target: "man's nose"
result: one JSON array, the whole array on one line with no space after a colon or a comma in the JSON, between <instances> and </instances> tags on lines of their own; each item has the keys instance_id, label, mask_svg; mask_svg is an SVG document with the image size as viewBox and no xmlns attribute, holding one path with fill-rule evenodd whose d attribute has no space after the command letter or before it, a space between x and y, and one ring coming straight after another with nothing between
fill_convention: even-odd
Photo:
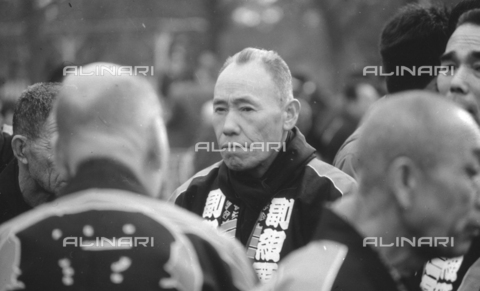
<instances>
[{"instance_id":1,"label":"man's nose","mask_svg":"<svg viewBox=\"0 0 480 291\"><path fill-rule=\"evenodd\" d=\"M453 77L450 84L450 93L451 93L455 96L467 94L469 93L468 79L469 75L467 68L460 66L462 67L458 68Z\"/></svg>"},{"instance_id":2,"label":"man's nose","mask_svg":"<svg viewBox=\"0 0 480 291\"><path fill-rule=\"evenodd\" d=\"M474 201L476 209L480 211L480 176L476 176L474 180L475 194L475 201Z\"/></svg>"},{"instance_id":3,"label":"man's nose","mask_svg":"<svg viewBox=\"0 0 480 291\"><path fill-rule=\"evenodd\" d=\"M237 118L236 114L231 110L226 114L223 127L223 134L227 136L236 135L240 134L240 129Z\"/></svg>"}]
</instances>

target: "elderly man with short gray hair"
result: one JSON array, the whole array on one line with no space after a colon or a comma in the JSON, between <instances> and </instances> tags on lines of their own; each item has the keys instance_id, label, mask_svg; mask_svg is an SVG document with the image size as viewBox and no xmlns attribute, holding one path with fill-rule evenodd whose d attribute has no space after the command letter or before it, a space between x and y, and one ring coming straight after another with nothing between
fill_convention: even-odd
<instances>
[{"instance_id":1,"label":"elderly man with short gray hair","mask_svg":"<svg viewBox=\"0 0 480 291\"><path fill-rule=\"evenodd\" d=\"M279 261L290 252L308 243L317 225L323 204L350 193L357 187L354 180L339 170L317 159L314 148L307 144L303 135L295 126L301 106L292 94L291 73L286 63L276 52L250 48L246 48L227 60L221 71L215 86L213 104L214 109L213 124L223 160L198 173L173 193L176 204L202 216L206 222L237 239L247 248L247 256L254 261L253 265L261 281L268 281L275 272Z\"/></svg>"}]
</instances>

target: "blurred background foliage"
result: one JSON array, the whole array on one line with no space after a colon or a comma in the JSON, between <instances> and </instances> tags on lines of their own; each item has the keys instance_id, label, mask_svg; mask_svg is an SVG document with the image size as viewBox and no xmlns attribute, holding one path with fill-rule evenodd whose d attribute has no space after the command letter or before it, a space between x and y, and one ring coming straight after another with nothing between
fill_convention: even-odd
<instances>
[{"instance_id":1,"label":"blurred background foliage","mask_svg":"<svg viewBox=\"0 0 480 291\"><path fill-rule=\"evenodd\" d=\"M99 61L116 63L128 66L153 66L154 74L148 77L160 94L172 150L169 175L165 193L169 193L197 171L221 159L219 153L198 153L193 150L195 142L217 142L211 126L213 88L219 69L226 58L248 46L276 50L287 62L294 76L294 95L301 101L302 109L297 125L324 161L331 162L338 148L357 126L361 117L371 104L385 93L384 82L380 79L365 78L361 73L364 66L381 65L378 49L379 36L385 24L401 7L410 3L452 5L454 0L207 0L0 0L0 103L2 124L10 124L15 101L29 84L45 81L61 81L64 65L80 65Z\"/></svg>"},{"instance_id":2,"label":"blurred background foliage","mask_svg":"<svg viewBox=\"0 0 480 291\"><path fill-rule=\"evenodd\" d=\"M120 63L126 65L154 65L157 74L167 71L174 65L185 75L192 74L203 51L211 51L221 63L228 56L248 46L277 50L294 71L307 74L327 90L335 91L341 87L347 74L366 65L379 65L380 61L377 47L379 35L384 24L401 6L414 2L427 5L432 1L393 0L389 1L379 0L140 0L98 0L94 1L78 0L0 0L0 80L11 79L27 79L29 83L47 80L54 69L64 63L81 64L99 60ZM445 5L455 1L444 0Z\"/></svg>"}]
</instances>

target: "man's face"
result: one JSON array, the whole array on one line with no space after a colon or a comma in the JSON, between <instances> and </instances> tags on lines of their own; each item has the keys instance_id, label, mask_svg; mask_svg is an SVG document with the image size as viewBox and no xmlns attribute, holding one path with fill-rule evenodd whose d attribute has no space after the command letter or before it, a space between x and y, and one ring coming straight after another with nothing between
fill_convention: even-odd
<instances>
[{"instance_id":1,"label":"man's face","mask_svg":"<svg viewBox=\"0 0 480 291\"><path fill-rule=\"evenodd\" d=\"M58 195L59 191L65 184L65 179L59 175L54 165L53 148L53 143L58 134L55 120L52 114L51 114L45 123L39 138L27 141L28 145L28 150L26 154L28 159L28 171L31 176L37 183L40 187L48 192Z\"/></svg>"},{"instance_id":2,"label":"man's face","mask_svg":"<svg viewBox=\"0 0 480 291\"><path fill-rule=\"evenodd\" d=\"M480 26L466 24L458 27L450 38L446 48L445 54L441 58L441 64L444 66L451 66L455 69L445 74L439 74L437 78L437 84L439 92L458 103L473 115L477 122L480 123Z\"/></svg>"},{"instance_id":3,"label":"man's face","mask_svg":"<svg viewBox=\"0 0 480 291\"><path fill-rule=\"evenodd\" d=\"M280 103L278 94L274 83L262 64L254 61L239 65L232 63L220 74L215 87L213 103L214 109L213 124L219 146L225 149L221 154L228 168L237 171L251 170L255 175L262 175L274 159L276 155L275 147L267 148L266 142L282 142L284 137L284 123L285 115ZM266 150L249 150L252 143L262 146ZM248 150L244 150L238 147L228 150L229 143L232 147L233 143L239 143Z\"/></svg>"},{"instance_id":4,"label":"man's face","mask_svg":"<svg viewBox=\"0 0 480 291\"><path fill-rule=\"evenodd\" d=\"M480 131L474 123L470 121L471 125L468 130L463 130L456 141L444 141L445 147L440 147L440 162L432 169L427 169L424 174L419 192L420 199L416 201L419 221L418 226L424 229L423 236L434 237L449 237L448 248L440 247L435 248L432 256L454 257L464 254L469 248L473 236L478 234L480 229L480 190ZM464 112L466 119L469 116Z\"/></svg>"}]
</instances>

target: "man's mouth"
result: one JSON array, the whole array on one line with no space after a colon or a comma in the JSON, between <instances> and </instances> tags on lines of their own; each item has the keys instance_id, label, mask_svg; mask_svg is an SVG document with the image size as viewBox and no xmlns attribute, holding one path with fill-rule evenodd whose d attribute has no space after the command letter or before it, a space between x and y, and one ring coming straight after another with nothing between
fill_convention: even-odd
<instances>
[{"instance_id":1,"label":"man's mouth","mask_svg":"<svg viewBox=\"0 0 480 291\"><path fill-rule=\"evenodd\" d=\"M221 146L222 151L224 148L225 150L234 149L245 149L249 148L249 145L246 143L230 142L228 142L224 144Z\"/></svg>"}]
</instances>

